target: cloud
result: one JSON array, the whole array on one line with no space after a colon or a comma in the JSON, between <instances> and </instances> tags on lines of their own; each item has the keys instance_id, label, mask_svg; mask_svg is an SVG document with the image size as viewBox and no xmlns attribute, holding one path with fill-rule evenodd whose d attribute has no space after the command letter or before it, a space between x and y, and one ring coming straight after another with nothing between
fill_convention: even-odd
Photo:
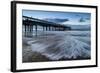
<instances>
[{"instance_id":1,"label":"cloud","mask_svg":"<svg viewBox=\"0 0 100 73\"><path fill-rule=\"evenodd\" d=\"M45 18L44 20L57 23L60 23L65 22L70 20L66 18L66 19L54 18Z\"/></svg>"}]
</instances>

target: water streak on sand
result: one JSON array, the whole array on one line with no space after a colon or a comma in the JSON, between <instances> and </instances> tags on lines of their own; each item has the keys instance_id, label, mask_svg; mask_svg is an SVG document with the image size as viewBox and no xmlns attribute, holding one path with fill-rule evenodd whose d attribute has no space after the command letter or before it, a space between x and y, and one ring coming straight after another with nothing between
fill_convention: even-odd
<instances>
[{"instance_id":1,"label":"water streak on sand","mask_svg":"<svg viewBox=\"0 0 100 73\"><path fill-rule=\"evenodd\" d=\"M89 40L90 34L88 37L87 34L89 34L85 32L85 34L83 34L83 32L79 34L79 31L78 34L77 33L77 32L72 33L71 31L71 33L67 32L69 33L63 32L57 32L59 33L55 32L51 33L51 32L49 33L48 32L49 36L44 34L44 36L40 36L36 38L34 39L36 40L31 40L27 42L31 47L32 51L35 52L41 53L43 55L47 57L51 60L58 60L63 58L64 59L72 59L70 58L77 59L78 57L85 58L90 58L91 54L90 43L88 43L87 42L88 39L88 42L90 42L90 38ZM72 35L81 35L80 37L78 36L74 36ZM82 35L86 35L87 36L82 37ZM52 35L50 35L50 34L54 34Z\"/></svg>"}]
</instances>

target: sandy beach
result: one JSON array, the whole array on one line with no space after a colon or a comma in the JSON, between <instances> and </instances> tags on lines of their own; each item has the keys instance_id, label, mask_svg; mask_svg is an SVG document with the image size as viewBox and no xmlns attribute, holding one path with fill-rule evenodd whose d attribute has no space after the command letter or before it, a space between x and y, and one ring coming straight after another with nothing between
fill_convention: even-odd
<instances>
[{"instance_id":1,"label":"sandy beach","mask_svg":"<svg viewBox=\"0 0 100 73\"><path fill-rule=\"evenodd\" d=\"M44 34L39 34L38 36L24 37L23 35L23 62L36 62L51 61L69 60L79 60L90 59L91 55L90 57L90 49L91 51L90 47L91 43L90 42L90 32L88 31L80 32L82 31L71 31L63 32L65 31L59 32L55 31L57 32L47 32Z\"/></svg>"}]
</instances>

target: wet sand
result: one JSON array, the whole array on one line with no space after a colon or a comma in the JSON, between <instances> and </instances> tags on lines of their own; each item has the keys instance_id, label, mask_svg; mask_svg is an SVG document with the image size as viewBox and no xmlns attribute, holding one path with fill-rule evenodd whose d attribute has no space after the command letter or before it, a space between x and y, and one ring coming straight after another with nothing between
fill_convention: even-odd
<instances>
[{"instance_id":1,"label":"wet sand","mask_svg":"<svg viewBox=\"0 0 100 73\"><path fill-rule=\"evenodd\" d=\"M26 44L25 43L24 41L23 47L22 51L23 49L22 53L23 51L22 55L23 53L22 57L23 55L23 61L24 63L31 62L46 61L49 61L49 59L39 53L35 52L32 51L30 47L30 45Z\"/></svg>"},{"instance_id":2,"label":"wet sand","mask_svg":"<svg viewBox=\"0 0 100 73\"><path fill-rule=\"evenodd\" d=\"M23 52L22 50L23 54L22 52L23 56L23 61L24 63L31 62L37 62L52 61L56 61L60 60L58 61L67 60L79 60L86 59L90 59L90 57L82 58L80 56L76 58L67 58L63 57L65 56L63 53L66 53L62 51L63 50L67 51L66 50L61 47L60 46L60 45L63 46L61 45L65 46L65 44L61 42L65 41L66 40L62 39L66 37L62 36L66 34L63 33L59 35L55 35L55 33L50 33L48 34L44 34L40 36L35 37L37 36L30 37L26 38L28 37L23 37ZM80 37L75 34L74 35L74 36L78 36L76 37L74 37L74 38L82 41L88 43L86 44L90 45L90 41L87 41L87 40L89 37L87 39L87 36L82 37L81 35L82 38L77 38ZM66 45L69 45L66 47L70 47L71 42L69 41L67 41ZM66 36L70 34L71 36L71 34L73 35L73 33L67 33ZM86 40L84 40L85 37ZM59 46L56 45L59 44ZM57 59L55 58L58 57ZM67 39L69 39L68 37ZM60 49L62 48L62 50ZM62 52L61 54L61 50Z\"/></svg>"}]
</instances>

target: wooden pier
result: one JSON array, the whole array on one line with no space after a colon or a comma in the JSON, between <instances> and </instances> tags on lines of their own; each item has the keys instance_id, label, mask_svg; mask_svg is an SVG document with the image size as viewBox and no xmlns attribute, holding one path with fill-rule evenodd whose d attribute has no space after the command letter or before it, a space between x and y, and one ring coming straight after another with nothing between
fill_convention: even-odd
<instances>
[{"instance_id":1,"label":"wooden pier","mask_svg":"<svg viewBox=\"0 0 100 73\"><path fill-rule=\"evenodd\" d=\"M23 16L23 21L22 19L23 23L23 24L25 28L25 32L33 32L33 26L36 33L36 37L37 35L38 26L41 26L44 32L45 31L61 31L70 30L71 28L67 26L59 24L52 22L51 22L44 20L34 18L26 16ZM27 29L27 30L26 31L26 29Z\"/></svg>"}]
</instances>

